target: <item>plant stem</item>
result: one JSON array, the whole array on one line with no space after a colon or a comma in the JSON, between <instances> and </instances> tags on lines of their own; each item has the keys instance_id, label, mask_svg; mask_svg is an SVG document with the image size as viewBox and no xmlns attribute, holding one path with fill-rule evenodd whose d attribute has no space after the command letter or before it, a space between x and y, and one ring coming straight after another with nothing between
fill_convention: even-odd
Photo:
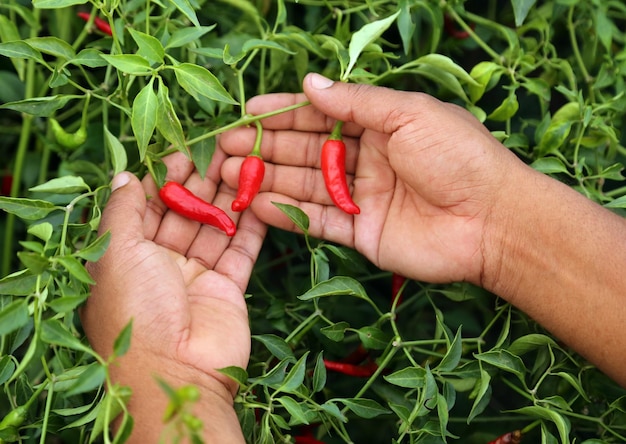
<instances>
[{"instance_id":1,"label":"plant stem","mask_svg":"<svg viewBox=\"0 0 626 444\"><path fill-rule=\"evenodd\" d=\"M29 114L22 114L23 118L13 171L13 180L10 192L10 197L17 197L20 187L25 157L30 141L31 131L33 116ZM0 272L2 276L6 276L11 269L12 251L14 237L15 215L8 213L6 221L2 259L2 268ZM29 59L27 63L25 93L25 99L32 98L35 85L35 60ZM39 24L40 13L40 9L33 8L33 18ZM37 37L39 28L35 27L30 30L30 37L33 38Z\"/></svg>"}]
</instances>

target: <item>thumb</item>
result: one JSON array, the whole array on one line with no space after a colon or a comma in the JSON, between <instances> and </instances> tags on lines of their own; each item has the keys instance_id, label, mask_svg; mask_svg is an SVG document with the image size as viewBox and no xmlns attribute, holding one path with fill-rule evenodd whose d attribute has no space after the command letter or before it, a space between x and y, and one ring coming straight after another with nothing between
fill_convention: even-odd
<instances>
[{"instance_id":1,"label":"thumb","mask_svg":"<svg viewBox=\"0 0 626 444\"><path fill-rule=\"evenodd\" d=\"M432 98L424 94L399 91L383 87L361 84L351 84L340 82L336 82L316 73L308 73L303 82L303 90L310 102L318 109L330 117L347 122L353 122L362 127L383 133L390 134L396 131L401 127L418 117L417 115L426 111L428 107L424 106L424 101Z\"/></svg>"},{"instance_id":2,"label":"thumb","mask_svg":"<svg viewBox=\"0 0 626 444\"><path fill-rule=\"evenodd\" d=\"M112 193L103 211L99 232L103 233L110 230L112 234L112 244L115 244L121 240L138 239L143 239L143 220L146 209L146 199L145 192L139 180L132 174L128 172L121 172L114 177L111 183Z\"/></svg>"}]
</instances>

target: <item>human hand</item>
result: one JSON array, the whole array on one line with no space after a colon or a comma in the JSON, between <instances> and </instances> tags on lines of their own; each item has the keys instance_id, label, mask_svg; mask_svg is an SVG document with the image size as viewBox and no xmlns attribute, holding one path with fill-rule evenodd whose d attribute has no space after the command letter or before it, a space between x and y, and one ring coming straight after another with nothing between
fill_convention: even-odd
<instances>
[{"instance_id":1,"label":"human hand","mask_svg":"<svg viewBox=\"0 0 626 444\"><path fill-rule=\"evenodd\" d=\"M264 222L287 229L294 229L290 221L270 203L276 201L298 205L311 219L310 235L354 247L380 267L412 278L434 282L466 281L481 284L484 260L483 249L492 212L498 201L506 196L507 177L515 171L525 167L507 150L468 112L457 106L444 103L426 95L363 85L336 83L329 85L327 79L314 74L304 78L304 94L275 94L256 97L249 101L247 111L253 114L259 114L309 99L313 105L264 120L262 153L268 164L262 192L252 204L252 209ZM346 169L352 180L354 201L361 207L361 215L347 215L333 205L327 193L319 167L320 150L336 119L345 121L343 133L347 148ZM255 129L240 128L223 134L220 139L220 147L231 156L244 156L252 145ZM229 185L235 186L240 158L230 158L223 164L222 176Z\"/></svg>"},{"instance_id":2,"label":"human hand","mask_svg":"<svg viewBox=\"0 0 626 444\"><path fill-rule=\"evenodd\" d=\"M266 230L265 226L250 212L231 214L235 218L240 217L237 233L231 239L215 228L186 219L170 211L159 200L157 187L149 176L142 184L132 175L125 173L115 178L113 186L117 186L104 210L100 232L111 231L111 243L103 258L90 266L90 272L97 283L81 314L84 327L93 348L103 356L111 355L113 341L128 322L133 319L131 346L129 352L111 370L114 381L131 386L137 397L134 413L140 418L149 412L137 412L142 399L147 408L156 410L154 376L158 375L174 386L195 384L210 397L216 396L231 406L237 387L233 381L215 370L227 366L247 367L250 351L250 336L246 305L243 296ZM217 149L204 181L180 152L165 159L168 169L168 179L183 183L196 194L222 208L229 208L234 191L219 185L219 168L226 155ZM135 419L136 426L155 427L154 421ZM140 437L147 443L147 431ZM159 418L163 410L156 413Z\"/></svg>"}]
</instances>

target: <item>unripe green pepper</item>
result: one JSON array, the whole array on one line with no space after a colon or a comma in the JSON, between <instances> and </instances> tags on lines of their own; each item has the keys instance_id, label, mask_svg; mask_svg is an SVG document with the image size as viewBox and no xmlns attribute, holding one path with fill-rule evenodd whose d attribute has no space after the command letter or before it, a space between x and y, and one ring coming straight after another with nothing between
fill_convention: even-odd
<instances>
[{"instance_id":1,"label":"unripe green pepper","mask_svg":"<svg viewBox=\"0 0 626 444\"><path fill-rule=\"evenodd\" d=\"M68 133L55 118L49 118L49 122L51 127L52 132L57 142L60 146L69 150L73 150L79 147L85 143L87 139L88 108L90 96L87 96L83 108L80 128L75 133Z\"/></svg>"},{"instance_id":2,"label":"unripe green pepper","mask_svg":"<svg viewBox=\"0 0 626 444\"><path fill-rule=\"evenodd\" d=\"M58 144L64 148L72 150L77 148L84 144L87 139L87 133L86 128L82 126L74 133L69 133L65 131L56 119L50 117L49 121L52 132Z\"/></svg>"},{"instance_id":3,"label":"unripe green pepper","mask_svg":"<svg viewBox=\"0 0 626 444\"><path fill-rule=\"evenodd\" d=\"M27 415L28 407L24 405L17 407L7 414L0 422L0 430L4 430L13 427L17 427L21 426L24 422Z\"/></svg>"}]
</instances>

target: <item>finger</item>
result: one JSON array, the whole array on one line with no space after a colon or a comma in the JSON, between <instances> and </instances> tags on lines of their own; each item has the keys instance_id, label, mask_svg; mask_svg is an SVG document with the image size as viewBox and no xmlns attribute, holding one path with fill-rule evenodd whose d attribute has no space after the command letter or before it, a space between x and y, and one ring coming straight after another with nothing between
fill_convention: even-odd
<instances>
[{"instance_id":1,"label":"finger","mask_svg":"<svg viewBox=\"0 0 626 444\"><path fill-rule=\"evenodd\" d=\"M330 117L314 107L310 106L305 106L295 110L273 116L262 120L261 122L264 128L271 129L290 129L298 131L330 133L336 122L336 119ZM279 109L297 104L307 100L307 97L303 94L276 93L253 97L247 103L247 111L253 115L257 115L275 111ZM362 132L362 128L357 125L349 123L342 128L342 133L349 136L358 137Z\"/></svg>"},{"instance_id":2,"label":"finger","mask_svg":"<svg viewBox=\"0 0 626 444\"><path fill-rule=\"evenodd\" d=\"M295 206L304 212L309 218L308 234L313 237L339 243L351 248L354 248L354 218L333 205L324 205L316 203L304 202L291 198L282 194L266 192L258 195L256 199L252 202L251 209L262 222L285 230L302 233L300 229L273 203L276 202Z\"/></svg>"},{"instance_id":3,"label":"finger","mask_svg":"<svg viewBox=\"0 0 626 444\"><path fill-rule=\"evenodd\" d=\"M230 278L239 288L244 293L248 285L252 270L260 252L267 230L267 226L260 220L256 216L252 211L244 211L241 217L237 232L230 242L228 247L220 257L214 267L215 271Z\"/></svg>"},{"instance_id":4,"label":"finger","mask_svg":"<svg viewBox=\"0 0 626 444\"><path fill-rule=\"evenodd\" d=\"M146 211L146 197L140 182L135 176L127 172L122 172L114 177L111 184L112 193L103 212L99 230L100 235L106 232L111 232L111 241L103 258L95 264L88 264L95 281L99 281L99 275L110 269L118 263L117 258L122 257L123 249L131 249L144 239L143 219Z\"/></svg>"},{"instance_id":5,"label":"finger","mask_svg":"<svg viewBox=\"0 0 626 444\"><path fill-rule=\"evenodd\" d=\"M304 167L319 168L321 148L329 135L325 133L292 131L293 130L282 130L276 131L264 130L261 145L261 153L264 160L273 164ZM232 156L244 156L250 153L256 134L256 130L251 128L240 128L222 134L218 141L218 145L223 151ZM346 145L346 171L350 174L354 174L359 148L359 140L351 137L345 137L344 141ZM222 169L222 178L225 173ZM229 181L230 186L234 184Z\"/></svg>"},{"instance_id":6,"label":"finger","mask_svg":"<svg viewBox=\"0 0 626 444\"><path fill-rule=\"evenodd\" d=\"M309 73L303 81L303 88L306 95L316 109L335 119L347 122L353 122L364 128L373 130L381 133L392 134L406 124L421 119L432 122L437 111L442 108L442 103L426 94L404 92L382 87L360 84L349 84L341 82L334 82L327 78L315 73Z\"/></svg>"}]
</instances>

